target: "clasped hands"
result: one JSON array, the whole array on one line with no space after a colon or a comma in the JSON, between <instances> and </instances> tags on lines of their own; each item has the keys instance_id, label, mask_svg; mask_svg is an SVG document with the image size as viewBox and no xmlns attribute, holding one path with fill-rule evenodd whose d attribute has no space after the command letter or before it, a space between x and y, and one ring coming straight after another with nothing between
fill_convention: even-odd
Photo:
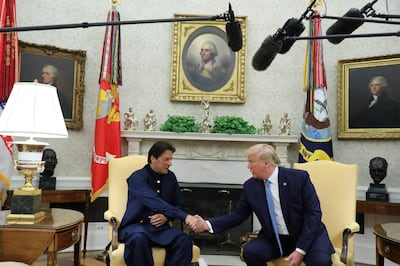
<instances>
[{"instance_id":1,"label":"clasped hands","mask_svg":"<svg viewBox=\"0 0 400 266\"><path fill-rule=\"evenodd\" d=\"M207 223L201 216L197 215L187 215L185 219L185 223L190 227L190 229L196 233L200 233L201 232L210 230L210 229Z\"/></svg>"}]
</instances>

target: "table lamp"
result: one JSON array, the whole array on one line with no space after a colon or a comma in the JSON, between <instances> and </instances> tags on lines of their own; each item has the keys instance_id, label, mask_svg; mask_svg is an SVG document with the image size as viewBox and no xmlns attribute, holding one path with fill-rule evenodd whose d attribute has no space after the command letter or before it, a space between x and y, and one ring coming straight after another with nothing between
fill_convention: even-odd
<instances>
[{"instance_id":1,"label":"table lamp","mask_svg":"<svg viewBox=\"0 0 400 266\"><path fill-rule=\"evenodd\" d=\"M67 138L68 134L59 101L56 87L49 85L36 82L17 82L14 85L8 100L0 118L0 134L14 137L14 145L18 148L17 160L15 160L15 169L24 176L25 182L21 188L14 190L11 205L11 212L7 217L7 221L22 223L33 223L43 218L45 213L41 209L41 190L32 186L32 179L36 173L43 171L45 162L42 159L43 149L49 144L44 142L38 142L33 138ZM28 139L22 140L16 140L16 137Z\"/></svg>"}]
</instances>

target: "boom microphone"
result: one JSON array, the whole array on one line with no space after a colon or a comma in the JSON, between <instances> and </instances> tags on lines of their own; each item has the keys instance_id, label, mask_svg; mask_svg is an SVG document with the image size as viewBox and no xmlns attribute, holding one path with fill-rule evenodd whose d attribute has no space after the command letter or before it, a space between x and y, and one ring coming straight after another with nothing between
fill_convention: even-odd
<instances>
[{"instance_id":1,"label":"boom microphone","mask_svg":"<svg viewBox=\"0 0 400 266\"><path fill-rule=\"evenodd\" d=\"M353 32L363 24L363 20L352 20L340 19L335 23L330 27L329 27L326 33L327 35L344 34L350 34ZM352 18L363 19L365 14L368 18L368 16L372 16L376 13L372 6L379 0L374 0L367 4L359 10L355 8L348 10L342 17L348 17ZM344 37L337 38L333 37L328 39L328 41L334 44L340 43L344 38Z\"/></svg>"},{"instance_id":2,"label":"boom microphone","mask_svg":"<svg viewBox=\"0 0 400 266\"><path fill-rule=\"evenodd\" d=\"M363 21L355 21L345 20L339 19L339 20L335 22L332 26L329 27L326 33L327 35L344 34L349 34L353 32L363 24ZM364 17L360 10L359 10L355 8L352 8L346 12L343 16L344 17L360 18L364 18ZM328 38L328 41L334 44L337 44L341 42L344 38L345 37L336 38L338 37L331 37L333 38Z\"/></svg>"},{"instance_id":3,"label":"boom microphone","mask_svg":"<svg viewBox=\"0 0 400 266\"><path fill-rule=\"evenodd\" d=\"M239 51L242 47L243 43L242 39L242 35L241 26L239 21L235 21L235 18L234 13L231 7L231 5L229 2L229 10L227 14L226 13L226 18L228 21L226 24L226 32L228 45L231 49L231 50L235 52Z\"/></svg>"},{"instance_id":4,"label":"boom microphone","mask_svg":"<svg viewBox=\"0 0 400 266\"><path fill-rule=\"evenodd\" d=\"M281 49L282 47L282 40L277 38L274 34L274 36L268 36L263 42L261 46L258 50L254 56L252 60L252 66L253 66L255 70L261 71L266 69L272 62Z\"/></svg>"},{"instance_id":5,"label":"boom microphone","mask_svg":"<svg viewBox=\"0 0 400 266\"><path fill-rule=\"evenodd\" d=\"M286 36L293 36L297 37L301 35L301 34L305 29L305 27L301 21L301 19L291 18L286 21L283 27L283 35ZM280 54L284 54L289 51L289 50L292 46L296 40L295 38L291 39L283 39L282 46L281 50L279 52Z\"/></svg>"}]
</instances>

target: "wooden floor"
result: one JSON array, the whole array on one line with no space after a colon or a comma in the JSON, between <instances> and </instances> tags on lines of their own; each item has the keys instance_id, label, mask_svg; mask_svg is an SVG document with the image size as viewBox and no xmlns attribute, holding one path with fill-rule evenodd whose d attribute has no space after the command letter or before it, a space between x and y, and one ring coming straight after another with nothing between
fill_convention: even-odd
<instances>
[{"instance_id":1,"label":"wooden floor","mask_svg":"<svg viewBox=\"0 0 400 266\"><path fill-rule=\"evenodd\" d=\"M102 251L88 251L86 255L86 258L81 260L81 265L84 266L102 266L106 265L105 262L104 262L100 260L102 253ZM73 253L58 253L57 258L57 266L69 266L73 265ZM46 266L47 264L47 257L44 255L31 265L32 266ZM361 264L356 263L355 265L358 266L371 266L373 265Z\"/></svg>"}]
</instances>

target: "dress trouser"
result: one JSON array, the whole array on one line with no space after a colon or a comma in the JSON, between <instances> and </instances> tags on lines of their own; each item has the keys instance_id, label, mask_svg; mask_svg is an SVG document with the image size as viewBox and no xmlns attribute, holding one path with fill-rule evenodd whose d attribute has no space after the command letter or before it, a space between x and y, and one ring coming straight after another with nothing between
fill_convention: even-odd
<instances>
[{"instance_id":1,"label":"dress trouser","mask_svg":"<svg viewBox=\"0 0 400 266\"><path fill-rule=\"evenodd\" d=\"M255 239L252 240L245 245L243 251L243 256L245 261L248 266L265 266L266 262L280 257L280 252L279 247L276 241L272 241L264 236L260 235ZM305 262L307 266L331 266L331 254L332 252L331 247L325 247L319 243L319 239L317 239L312 247L304 258L304 262ZM292 252L295 250L295 242L288 237L280 236L280 240L283 248L284 257L288 256Z\"/></svg>"},{"instance_id":2,"label":"dress trouser","mask_svg":"<svg viewBox=\"0 0 400 266\"><path fill-rule=\"evenodd\" d=\"M153 266L154 264L153 260L151 246L158 246L150 240L146 234L142 233L134 233L125 243L124 258L127 266ZM182 232L182 234L177 237L169 244L161 247L166 248L166 266L175 266L180 265L185 266L189 266L192 259L192 240L190 236Z\"/></svg>"}]
</instances>

